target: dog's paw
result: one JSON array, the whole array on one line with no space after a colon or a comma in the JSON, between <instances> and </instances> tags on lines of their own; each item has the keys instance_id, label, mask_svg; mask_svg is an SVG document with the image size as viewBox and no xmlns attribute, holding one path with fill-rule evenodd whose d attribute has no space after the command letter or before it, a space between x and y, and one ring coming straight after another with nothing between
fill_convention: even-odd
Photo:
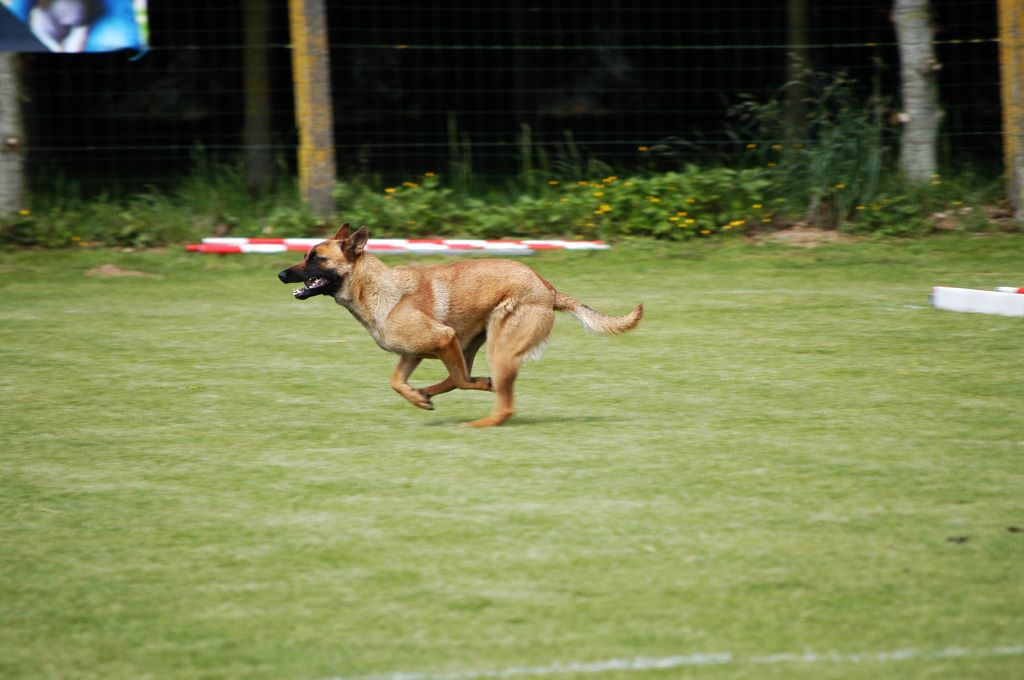
<instances>
[{"instance_id":1,"label":"dog's paw","mask_svg":"<svg viewBox=\"0 0 1024 680\"><path fill-rule=\"evenodd\" d=\"M425 410L434 410L434 406L429 395L420 390L415 390L415 394L418 399L410 400L413 405Z\"/></svg>"},{"instance_id":2,"label":"dog's paw","mask_svg":"<svg viewBox=\"0 0 1024 680\"><path fill-rule=\"evenodd\" d=\"M510 417L511 413L496 413L474 421L461 423L460 427L485 428L500 426Z\"/></svg>"},{"instance_id":3,"label":"dog's paw","mask_svg":"<svg viewBox=\"0 0 1024 680\"><path fill-rule=\"evenodd\" d=\"M493 380L489 377L474 377L476 376L470 378L471 382L471 389L477 389L477 390L493 392Z\"/></svg>"}]
</instances>

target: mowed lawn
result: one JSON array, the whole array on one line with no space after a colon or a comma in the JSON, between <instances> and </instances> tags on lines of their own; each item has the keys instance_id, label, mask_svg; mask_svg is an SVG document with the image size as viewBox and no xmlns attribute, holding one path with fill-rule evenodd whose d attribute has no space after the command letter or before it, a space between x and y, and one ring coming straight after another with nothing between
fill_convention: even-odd
<instances>
[{"instance_id":1,"label":"mowed lawn","mask_svg":"<svg viewBox=\"0 0 1024 680\"><path fill-rule=\"evenodd\" d=\"M438 396L434 413L414 409L387 386L394 362L343 309L324 297L298 302L274 275L298 255L218 257L170 252L22 252L0 254L0 678L398 678L536 676L614 678L1024 678L1024 319L933 311L927 302L931 285L1024 285L1024 236L1005 235L831 245L813 249L744 243L622 244L604 253L543 253L525 259L558 288L607 313L622 314L642 300L647 314L636 332L615 338L588 336L571 317L561 315L544 358L525 367L517 384L518 415L501 429L470 430L457 425L488 413L492 395L464 392ZM412 376L417 385L442 375L433 361Z\"/></svg>"}]
</instances>

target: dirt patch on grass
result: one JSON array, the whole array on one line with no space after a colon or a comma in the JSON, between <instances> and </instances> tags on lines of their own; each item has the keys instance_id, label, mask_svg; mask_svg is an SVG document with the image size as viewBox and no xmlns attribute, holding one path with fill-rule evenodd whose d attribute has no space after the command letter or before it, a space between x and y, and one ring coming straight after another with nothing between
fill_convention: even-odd
<instances>
[{"instance_id":1,"label":"dirt patch on grass","mask_svg":"<svg viewBox=\"0 0 1024 680\"><path fill-rule=\"evenodd\" d=\"M857 239L852 236L832 230L823 229L800 223L775 231L756 234L750 238L756 243L780 243L805 248L815 248L825 244L856 242Z\"/></svg>"},{"instance_id":2,"label":"dirt patch on grass","mask_svg":"<svg viewBox=\"0 0 1024 680\"><path fill-rule=\"evenodd\" d=\"M106 278L137 277L146 277L151 275L144 272L134 270L124 269L111 264L106 264L90 269L85 272L86 276Z\"/></svg>"}]
</instances>

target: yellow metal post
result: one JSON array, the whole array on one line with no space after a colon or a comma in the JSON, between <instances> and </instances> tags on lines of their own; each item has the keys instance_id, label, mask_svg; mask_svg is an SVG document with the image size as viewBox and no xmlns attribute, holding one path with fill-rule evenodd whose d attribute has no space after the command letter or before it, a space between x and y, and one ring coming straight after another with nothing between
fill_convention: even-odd
<instances>
[{"instance_id":1,"label":"yellow metal post","mask_svg":"<svg viewBox=\"0 0 1024 680\"><path fill-rule=\"evenodd\" d=\"M336 172L333 133L333 112L330 82L330 69L326 17L323 0L289 0L292 58L296 119L299 135L298 166L301 198L317 216L325 218L333 214L335 207L331 192L335 182Z\"/></svg>"},{"instance_id":2,"label":"yellow metal post","mask_svg":"<svg viewBox=\"0 0 1024 680\"><path fill-rule=\"evenodd\" d=\"M1024 0L998 0L999 22L999 40L1002 104L1004 159L1008 196L1013 205L1017 219L1024 219Z\"/></svg>"}]
</instances>

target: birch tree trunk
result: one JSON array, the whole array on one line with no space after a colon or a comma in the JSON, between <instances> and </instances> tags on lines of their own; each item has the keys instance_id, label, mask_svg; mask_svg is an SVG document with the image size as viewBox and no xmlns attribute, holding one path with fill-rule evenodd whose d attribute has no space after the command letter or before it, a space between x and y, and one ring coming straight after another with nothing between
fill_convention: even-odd
<instances>
[{"instance_id":1,"label":"birch tree trunk","mask_svg":"<svg viewBox=\"0 0 1024 680\"><path fill-rule=\"evenodd\" d=\"M892 17L896 29L901 63L901 78L902 108L899 119L903 124L900 146L899 162L902 173L910 182L921 183L928 182L937 171L937 134L942 114L939 107L937 73L941 67L936 58L933 45L934 32L928 0L895 0Z\"/></svg>"},{"instance_id":2,"label":"birch tree trunk","mask_svg":"<svg viewBox=\"0 0 1024 680\"><path fill-rule=\"evenodd\" d=\"M16 53L4 52L0 54L0 215L14 213L27 207L25 191L25 135L21 101L21 90L19 82L17 57Z\"/></svg>"}]
</instances>

